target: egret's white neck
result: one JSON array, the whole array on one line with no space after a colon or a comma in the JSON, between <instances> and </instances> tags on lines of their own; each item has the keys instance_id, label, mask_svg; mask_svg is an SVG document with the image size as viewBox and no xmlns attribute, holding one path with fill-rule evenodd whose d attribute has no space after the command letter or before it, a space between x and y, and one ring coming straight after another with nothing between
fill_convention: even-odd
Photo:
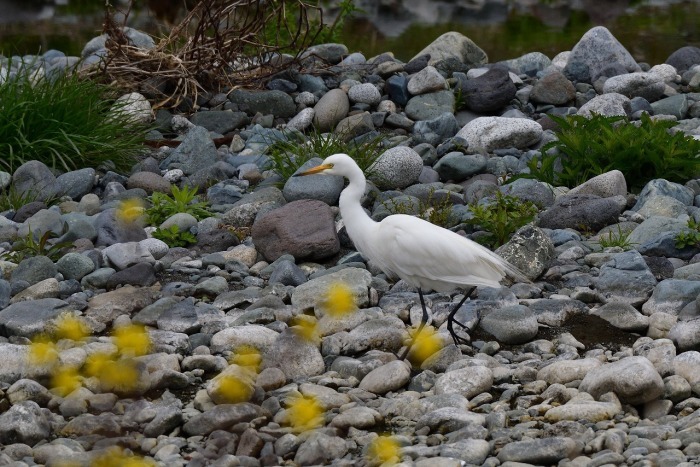
<instances>
[{"instance_id":1,"label":"egret's white neck","mask_svg":"<svg viewBox=\"0 0 700 467\"><path fill-rule=\"evenodd\" d=\"M369 232L377 223L368 216L362 207L361 203L361 199L364 194L366 186L366 180L364 175L359 167L355 166L347 176L349 183L341 193L339 201L340 212L344 222L348 234L355 244L356 248L362 253L364 233Z\"/></svg>"}]
</instances>

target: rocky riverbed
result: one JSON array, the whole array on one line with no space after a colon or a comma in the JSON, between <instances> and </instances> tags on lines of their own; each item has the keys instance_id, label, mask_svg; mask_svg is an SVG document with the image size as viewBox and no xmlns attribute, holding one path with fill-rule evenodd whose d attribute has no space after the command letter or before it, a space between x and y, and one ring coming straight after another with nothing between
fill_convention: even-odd
<instances>
[{"instance_id":1,"label":"rocky riverbed","mask_svg":"<svg viewBox=\"0 0 700 467\"><path fill-rule=\"evenodd\" d=\"M622 173L612 170L569 191L526 178L509 182L553 135L547 114L664 115L690 136L700 132L700 48L682 47L661 64L638 64L606 28L596 27L570 51L551 58L535 52L493 66L478 45L454 32L440 37L407 64L385 54L369 59L336 43L313 47L313 56L331 65L322 75L290 71L270 81L266 90L201 95L194 113L156 112L159 129L148 137L180 142L157 148L127 175L90 168L57 175L40 162L27 162L12 174L0 173L0 186L24 191L42 187L43 200L62 197L50 207L41 199L0 216L0 248L7 251L18 236L53 231L72 248L56 262L42 255L0 265L0 465L125 465L126 459L166 466L377 465L382 462L421 466L700 466L700 319L700 247L677 248L674 239L691 218L700 219L700 182L671 183L660 174L633 195ZM468 217L466 206L497 190L535 202L542 212L498 251L533 281L482 289L458 311L457 319L468 326L469 345L455 346L443 324L461 293L427 295L431 324L437 331L438 351L414 364L396 359L421 315L417 293L401 281L393 282L355 252L336 210L343 180L321 176L290 179L281 189L267 164L265 149L287 129L306 130L313 125L320 131L339 129L357 136L381 132L394 147L383 153L364 207L378 219L387 213L380 197L395 197L415 205L432 193L450 197L453 215ZM178 213L165 222L196 234L196 245L172 248L148 235L154 228L123 220L124 203L174 186L198 186L216 214L201 221ZM81 371L95 365L96 356L131 350L133 380L126 385L127 369L104 379L82 375L72 392L58 390L69 383L51 376L56 368L36 361L37 335L55 335L66 327L67 317L78 317L90 332L82 339L69 333L53 344L44 342L62 367ZM34 63L48 75L79 60L51 50ZM334 316L330 289L341 283L354 303L349 313ZM600 247L600 233L630 231L630 249ZM140 353L139 335L115 332L145 326L151 348ZM83 59L88 63L101 53L99 39L86 46ZM134 112L150 113L146 100L137 100ZM131 31L132 40L147 48L149 39ZM456 88L465 110L455 111Z\"/></svg>"}]
</instances>

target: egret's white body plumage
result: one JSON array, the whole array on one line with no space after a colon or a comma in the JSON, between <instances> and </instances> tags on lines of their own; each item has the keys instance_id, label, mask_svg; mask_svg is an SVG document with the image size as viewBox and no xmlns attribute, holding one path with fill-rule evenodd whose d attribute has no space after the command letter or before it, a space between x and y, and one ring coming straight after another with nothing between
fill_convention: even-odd
<instances>
[{"instance_id":1,"label":"egret's white body plumage","mask_svg":"<svg viewBox=\"0 0 700 467\"><path fill-rule=\"evenodd\" d=\"M525 279L513 266L486 248L453 232L416 217L400 214L389 215L379 223L370 218L361 206L361 199L366 189L366 180L362 171L351 157L345 154L335 154L325 159L321 165L303 174L320 173L344 176L350 182L340 194L339 207L348 234L359 252L374 263L389 276L397 276L422 291L449 292L461 287L486 286L499 288L499 282L507 275Z\"/></svg>"}]
</instances>

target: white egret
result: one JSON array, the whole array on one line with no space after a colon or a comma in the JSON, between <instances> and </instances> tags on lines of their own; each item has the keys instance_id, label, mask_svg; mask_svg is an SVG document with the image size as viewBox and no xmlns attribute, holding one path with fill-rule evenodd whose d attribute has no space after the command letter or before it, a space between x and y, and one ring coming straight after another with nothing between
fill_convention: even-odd
<instances>
[{"instance_id":1,"label":"white egret","mask_svg":"<svg viewBox=\"0 0 700 467\"><path fill-rule=\"evenodd\" d=\"M375 264L389 277L399 277L417 289L423 312L421 324L417 332L421 331L428 319L428 315L423 295L424 291L450 292L460 288L468 288L461 301L450 311L447 321L447 328L456 344L465 341L454 332L453 323L466 327L454 319L454 315L477 286L500 287L499 282L508 275L522 281L528 281L516 268L497 255L481 245L455 233L414 216L399 214L390 215L378 223L370 218L360 204L366 187L366 179L362 171L351 157L345 154L337 154L327 157L320 165L295 175L300 176L315 174L341 175L350 181L340 194L339 207L349 236L360 253Z\"/></svg>"}]
</instances>

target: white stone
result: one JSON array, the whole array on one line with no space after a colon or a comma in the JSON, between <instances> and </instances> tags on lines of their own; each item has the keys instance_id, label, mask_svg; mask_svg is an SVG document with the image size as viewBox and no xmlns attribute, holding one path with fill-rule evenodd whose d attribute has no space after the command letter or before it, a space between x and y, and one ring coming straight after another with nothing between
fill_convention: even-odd
<instances>
[{"instance_id":1,"label":"white stone","mask_svg":"<svg viewBox=\"0 0 700 467\"><path fill-rule=\"evenodd\" d=\"M447 82L443 76L439 73L437 69L432 66L427 66L410 78L407 87L408 92L414 95L418 95L441 90L448 88Z\"/></svg>"},{"instance_id":2,"label":"white stone","mask_svg":"<svg viewBox=\"0 0 700 467\"><path fill-rule=\"evenodd\" d=\"M456 136L464 138L468 141L470 151L484 150L488 152L498 149L514 148L524 149L537 143L541 140L543 132L542 126L538 123L529 119L524 118L480 117L469 122L458 132Z\"/></svg>"},{"instance_id":3,"label":"white stone","mask_svg":"<svg viewBox=\"0 0 700 467\"><path fill-rule=\"evenodd\" d=\"M125 117L138 123L150 123L154 118L153 110L148 100L143 95L133 92L121 96L116 100L111 110L113 116L116 114L121 117Z\"/></svg>"}]
</instances>

